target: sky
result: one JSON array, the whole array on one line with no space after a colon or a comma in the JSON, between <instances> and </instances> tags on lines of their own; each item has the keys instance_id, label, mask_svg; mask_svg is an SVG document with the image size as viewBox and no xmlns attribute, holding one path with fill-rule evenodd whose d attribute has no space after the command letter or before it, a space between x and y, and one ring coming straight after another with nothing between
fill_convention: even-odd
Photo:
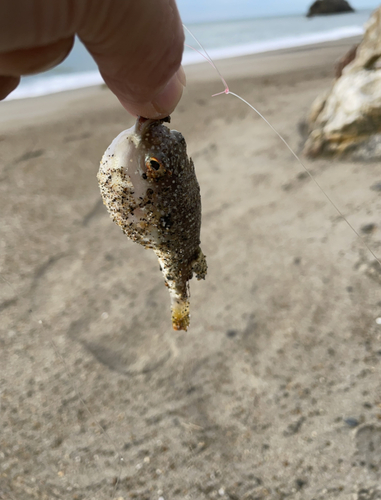
<instances>
[{"instance_id":1,"label":"sky","mask_svg":"<svg viewBox=\"0 0 381 500\"><path fill-rule=\"evenodd\" d=\"M290 15L306 13L313 0L176 0L184 23L203 22L222 20L259 17ZM350 5L355 9L370 9L375 8L380 5L381 0L349 0Z\"/></svg>"}]
</instances>

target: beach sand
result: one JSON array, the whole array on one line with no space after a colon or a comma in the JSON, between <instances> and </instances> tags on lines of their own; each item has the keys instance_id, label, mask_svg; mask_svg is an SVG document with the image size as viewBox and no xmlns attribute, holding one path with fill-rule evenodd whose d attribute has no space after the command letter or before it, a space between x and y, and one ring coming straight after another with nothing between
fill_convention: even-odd
<instances>
[{"instance_id":1,"label":"beach sand","mask_svg":"<svg viewBox=\"0 0 381 500\"><path fill-rule=\"evenodd\" d=\"M92 88L42 98L0 103L1 319L0 354L0 500L100 499L183 500L380 499L381 453L381 326L375 321L381 314L381 268L272 130L242 103L229 96L210 97L224 89L210 66L204 64L187 68L188 86L170 124L184 134L197 171L203 202L202 248L210 265L206 281L191 281L191 326L188 332L173 332L170 322L170 301L154 254L129 241L110 219L100 197L96 176L101 155L114 137L133 122L106 88ZM315 97L331 85L334 62L352 45L352 39L224 61L218 64L233 90L256 106L297 152L301 150L300 124ZM376 254L381 256L380 201L381 165L306 159L307 167Z\"/></svg>"}]
</instances>

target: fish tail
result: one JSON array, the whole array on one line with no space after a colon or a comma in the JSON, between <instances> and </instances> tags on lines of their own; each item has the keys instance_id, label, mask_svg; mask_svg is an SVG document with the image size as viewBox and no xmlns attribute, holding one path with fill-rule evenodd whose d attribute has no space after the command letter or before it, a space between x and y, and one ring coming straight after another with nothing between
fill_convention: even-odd
<instances>
[{"instance_id":1,"label":"fish tail","mask_svg":"<svg viewBox=\"0 0 381 500\"><path fill-rule=\"evenodd\" d=\"M174 330L183 330L187 331L190 323L190 316L189 312L190 308L189 299L182 299L177 297L172 299L171 309L172 313L172 325Z\"/></svg>"}]
</instances>

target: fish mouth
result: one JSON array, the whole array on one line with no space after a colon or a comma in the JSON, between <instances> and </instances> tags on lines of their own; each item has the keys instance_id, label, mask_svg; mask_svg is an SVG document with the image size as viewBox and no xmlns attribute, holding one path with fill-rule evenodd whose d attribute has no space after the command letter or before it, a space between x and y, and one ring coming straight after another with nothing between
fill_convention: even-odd
<instances>
[{"instance_id":1,"label":"fish mouth","mask_svg":"<svg viewBox=\"0 0 381 500\"><path fill-rule=\"evenodd\" d=\"M169 123L170 121L170 116L158 120L145 118L146 117L139 116L137 119L135 126L135 133L139 135L143 135L143 134L148 128L152 123L159 123L161 124L165 122Z\"/></svg>"},{"instance_id":2,"label":"fish mouth","mask_svg":"<svg viewBox=\"0 0 381 500\"><path fill-rule=\"evenodd\" d=\"M142 135L144 131L152 120L139 116L137 119L135 126L135 133Z\"/></svg>"}]
</instances>

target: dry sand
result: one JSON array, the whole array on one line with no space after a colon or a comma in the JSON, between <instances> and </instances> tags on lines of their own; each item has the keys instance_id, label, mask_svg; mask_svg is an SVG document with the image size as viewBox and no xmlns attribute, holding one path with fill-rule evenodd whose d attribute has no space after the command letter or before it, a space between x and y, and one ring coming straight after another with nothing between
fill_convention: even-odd
<instances>
[{"instance_id":1,"label":"dry sand","mask_svg":"<svg viewBox=\"0 0 381 500\"><path fill-rule=\"evenodd\" d=\"M381 326L375 321L381 314L381 274L372 257L272 131L244 105L231 96L209 97L222 88L209 66L190 67L187 91L172 119L172 125L184 134L198 173L203 202L202 248L208 259L209 271L206 282L191 282L192 325L188 333L171 331L168 295L154 255L129 241L109 218L101 202L96 177L100 156L116 134L133 123L107 90L97 88L26 101L0 104L1 316L0 357L0 500L205 499L237 500L326 499L375 500L381 498ZM254 103L296 150L300 148L299 124L316 95L330 85L334 62L351 44L350 39L339 42L220 62L232 89ZM380 194L370 186L381 188L381 165L321 161L306 162L317 180L357 229L372 249L381 256Z\"/></svg>"}]
</instances>

